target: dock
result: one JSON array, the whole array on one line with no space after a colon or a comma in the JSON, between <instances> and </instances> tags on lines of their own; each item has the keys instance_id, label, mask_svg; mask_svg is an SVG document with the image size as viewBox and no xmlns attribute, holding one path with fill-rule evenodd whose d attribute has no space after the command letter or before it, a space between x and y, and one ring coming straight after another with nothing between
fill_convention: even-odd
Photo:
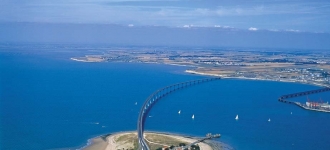
<instances>
[{"instance_id":1,"label":"dock","mask_svg":"<svg viewBox=\"0 0 330 150\"><path fill-rule=\"evenodd\" d=\"M316 103L319 106L308 106L305 104L299 103L301 102L296 102L287 100L287 99L297 97L313 94L324 92L330 91L330 88L326 87L328 88L325 88L314 90L302 92L290 94L281 96L278 100L280 102L291 104L294 104L304 109L313 111L326 112L330 113L330 106L324 107L321 106L328 105L327 103ZM313 103L315 104L315 102Z\"/></svg>"},{"instance_id":2,"label":"dock","mask_svg":"<svg viewBox=\"0 0 330 150\"><path fill-rule=\"evenodd\" d=\"M309 110L315 111L324 112L330 113L330 109L324 108L320 107L322 108L316 108L308 107L307 105L303 104L302 104L299 102L293 102L294 104L304 109Z\"/></svg>"}]
</instances>

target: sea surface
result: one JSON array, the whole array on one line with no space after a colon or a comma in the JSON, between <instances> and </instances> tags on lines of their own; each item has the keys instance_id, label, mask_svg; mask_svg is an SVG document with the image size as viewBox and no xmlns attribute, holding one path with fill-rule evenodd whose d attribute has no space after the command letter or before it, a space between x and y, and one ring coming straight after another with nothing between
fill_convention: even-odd
<instances>
[{"instance_id":1,"label":"sea surface","mask_svg":"<svg viewBox=\"0 0 330 150\"><path fill-rule=\"evenodd\" d=\"M205 78L207 77L183 73L186 67L156 64L128 63L87 63L72 61L70 57L85 54L85 50L74 50L63 47L7 46L0 46L0 150L34 150L57 149L70 149L81 148L87 144L87 140L99 135L116 132L136 130L138 113L143 102L149 95L158 89L171 84L191 80ZM273 150L282 149L292 149L296 150L307 149L327 150L330 146L330 114L303 110L296 106L278 102L278 97L285 94L321 88L316 86L294 83L231 79L225 79L201 84L176 91L157 102L151 110L146 121L146 130L176 133L195 136L203 136L207 133L219 133L223 136L218 140L240 150L263 149ZM324 93L308 96L312 100L330 100L330 93ZM308 97L301 97L293 100L305 102ZM239 120L233 119L239 114ZM195 119L190 118L194 113ZM182 114L177 114L180 109ZM270 122L266 121L270 118Z\"/></svg>"}]
</instances>

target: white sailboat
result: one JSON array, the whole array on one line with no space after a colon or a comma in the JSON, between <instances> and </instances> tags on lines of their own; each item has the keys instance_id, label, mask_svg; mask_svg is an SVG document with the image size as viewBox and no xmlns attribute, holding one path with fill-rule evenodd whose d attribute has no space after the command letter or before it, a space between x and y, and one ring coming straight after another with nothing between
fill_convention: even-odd
<instances>
[{"instance_id":1,"label":"white sailboat","mask_svg":"<svg viewBox=\"0 0 330 150\"><path fill-rule=\"evenodd\" d=\"M194 115L192 115L192 119L194 119Z\"/></svg>"},{"instance_id":2,"label":"white sailboat","mask_svg":"<svg viewBox=\"0 0 330 150\"><path fill-rule=\"evenodd\" d=\"M239 119L237 114L235 118L237 121Z\"/></svg>"},{"instance_id":3,"label":"white sailboat","mask_svg":"<svg viewBox=\"0 0 330 150\"><path fill-rule=\"evenodd\" d=\"M179 110L178 113L179 115L181 112L181 110Z\"/></svg>"},{"instance_id":4,"label":"white sailboat","mask_svg":"<svg viewBox=\"0 0 330 150\"><path fill-rule=\"evenodd\" d=\"M269 118L268 121L269 122L272 120Z\"/></svg>"}]
</instances>

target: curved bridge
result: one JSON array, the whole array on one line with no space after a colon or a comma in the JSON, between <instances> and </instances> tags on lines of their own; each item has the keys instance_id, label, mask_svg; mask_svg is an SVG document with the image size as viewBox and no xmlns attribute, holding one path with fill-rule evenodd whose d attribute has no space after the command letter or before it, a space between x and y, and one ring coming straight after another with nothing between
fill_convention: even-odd
<instances>
[{"instance_id":1,"label":"curved bridge","mask_svg":"<svg viewBox=\"0 0 330 150\"><path fill-rule=\"evenodd\" d=\"M290 94L281 96L278 100L278 101L286 103L294 103L291 101L285 100L287 99L296 97L308 95L313 94L324 92L330 91L330 88L326 87L328 88L325 88L314 90L302 92Z\"/></svg>"},{"instance_id":2,"label":"curved bridge","mask_svg":"<svg viewBox=\"0 0 330 150\"><path fill-rule=\"evenodd\" d=\"M184 82L171 85L160 89L151 94L145 101L140 110L139 117L138 115L137 128L138 136L139 150L149 150L149 148L143 136L144 128L144 123L147 115L149 111L156 102L168 94L170 94L170 93L183 88L205 82L217 80L222 79L220 78L208 78L206 79L201 79Z\"/></svg>"}]
</instances>

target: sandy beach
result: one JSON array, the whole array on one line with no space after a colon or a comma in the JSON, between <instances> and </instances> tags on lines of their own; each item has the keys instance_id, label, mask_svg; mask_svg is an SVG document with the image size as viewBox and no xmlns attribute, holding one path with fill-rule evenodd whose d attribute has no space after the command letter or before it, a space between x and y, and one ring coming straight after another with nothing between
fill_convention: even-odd
<instances>
[{"instance_id":1,"label":"sandy beach","mask_svg":"<svg viewBox=\"0 0 330 150\"><path fill-rule=\"evenodd\" d=\"M77 57L69 58L72 60L82 62L102 62L105 60L100 57L93 56L95 57L84 56L86 57Z\"/></svg>"},{"instance_id":2,"label":"sandy beach","mask_svg":"<svg viewBox=\"0 0 330 150\"><path fill-rule=\"evenodd\" d=\"M82 149L83 150L109 150L128 149L132 149L134 148L134 144L138 144L133 142L132 138L136 138L137 134L138 133L131 131L133 132L124 132L112 134L108 136L104 137L104 136L97 137L90 140L90 144ZM187 137L185 137L177 135L173 135L161 133L150 132L146 132L144 136L147 137L147 141L150 143L158 145L168 146L169 147L171 145L167 145L163 143L159 143L156 141L150 140L150 137L148 141L148 137L156 136L165 137L166 137L178 140L179 142L190 143L197 141L198 140L193 138ZM213 148L209 145L205 143L198 143L198 146L199 144L201 150L212 150Z\"/></svg>"},{"instance_id":3,"label":"sandy beach","mask_svg":"<svg viewBox=\"0 0 330 150\"><path fill-rule=\"evenodd\" d=\"M103 139L104 138L98 137L90 140L91 144L84 148L82 149L85 150L105 150L107 148L108 142Z\"/></svg>"}]
</instances>

